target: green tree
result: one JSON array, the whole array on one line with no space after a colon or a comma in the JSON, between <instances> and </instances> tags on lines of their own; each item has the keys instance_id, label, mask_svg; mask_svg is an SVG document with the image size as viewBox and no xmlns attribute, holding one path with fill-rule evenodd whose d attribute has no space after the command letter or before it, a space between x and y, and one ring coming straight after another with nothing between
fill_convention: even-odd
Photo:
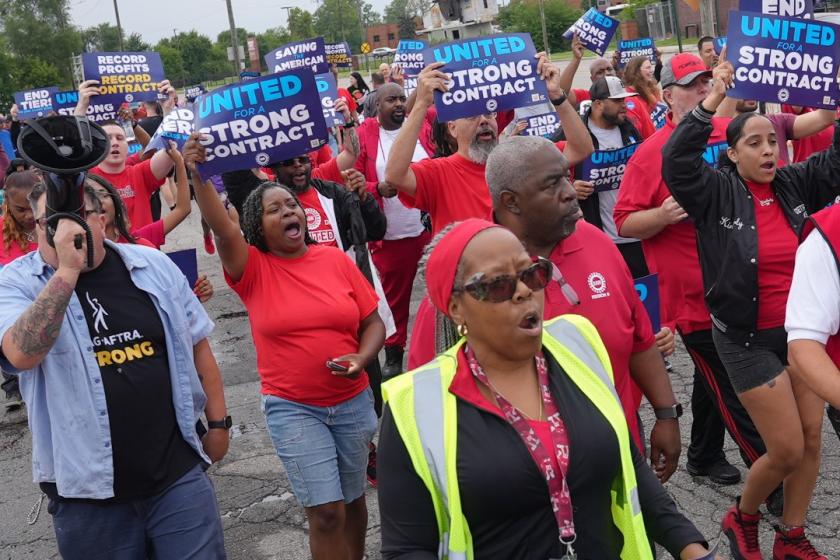
<instances>
[{"instance_id":1,"label":"green tree","mask_svg":"<svg viewBox=\"0 0 840 560\"><path fill-rule=\"evenodd\" d=\"M501 9L498 18L498 23L504 32L529 32L539 51L542 47L543 41L539 8L538 4L532 0L512 0L507 7ZM561 36L580 16L582 12L569 6L562 0L545 0L544 6L546 21L548 22L547 29L549 47L553 52L568 49L569 42Z\"/></svg>"},{"instance_id":2,"label":"green tree","mask_svg":"<svg viewBox=\"0 0 840 560\"><path fill-rule=\"evenodd\" d=\"M150 44L145 42L138 33L133 33L124 38L124 50L130 52L140 52L153 50Z\"/></svg>"},{"instance_id":3,"label":"green tree","mask_svg":"<svg viewBox=\"0 0 840 560\"><path fill-rule=\"evenodd\" d=\"M290 37L292 41L302 40L311 37L316 36L313 15L309 12L300 8L295 7L288 10L288 26Z\"/></svg>"},{"instance_id":4,"label":"green tree","mask_svg":"<svg viewBox=\"0 0 840 560\"><path fill-rule=\"evenodd\" d=\"M363 11L362 16L362 20L364 27L368 27L373 25L382 24L382 17L374 8L371 4L367 3L363 3L362 8Z\"/></svg>"},{"instance_id":5,"label":"green tree","mask_svg":"<svg viewBox=\"0 0 840 560\"><path fill-rule=\"evenodd\" d=\"M410 39L416 37L414 20L415 17L421 17L431 6L431 0L393 0L385 7L384 20L387 23L397 24L399 28L399 37L402 39Z\"/></svg>"},{"instance_id":6,"label":"green tree","mask_svg":"<svg viewBox=\"0 0 840 560\"><path fill-rule=\"evenodd\" d=\"M119 31L117 27L108 23L102 23L96 26L82 30L83 39L85 44L85 50L88 52L111 52L120 50Z\"/></svg>"},{"instance_id":7,"label":"green tree","mask_svg":"<svg viewBox=\"0 0 840 560\"><path fill-rule=\"evenodd\" d=\"M175 37L162 39L154 49L160 53L163 61L167 76L173 84L187 85L205 80L216 79L230 75L232 68L231 63L227 60L226 49L214 43L207 37L194 31L178 33Z\"/></svg>"},{"instance_id":8,"label":"green tree","mask_svg":"<svg viewBox=\"0 0 840 560\"><path fill-rule=\"evenodd\" d=\"M282 27L268 29L263 33L256 35L258 43L261 64L264 68L264 58L267 53L291 41L292 39L288 31Z\"/></svg>"},{"instance_id":9,"label":"green tree","mask_svg":"<svg viewBox=\"0 0 840 560\"><path fill-rule=\"evenodd\" d=\"M229 29L227 29L218 34L216 44L220 45L226 48L231 46L231 33ZM246 29L237 27L237 39L239 44L247 51L247 39L250 35Z\"/></svg>"}]
</instances>

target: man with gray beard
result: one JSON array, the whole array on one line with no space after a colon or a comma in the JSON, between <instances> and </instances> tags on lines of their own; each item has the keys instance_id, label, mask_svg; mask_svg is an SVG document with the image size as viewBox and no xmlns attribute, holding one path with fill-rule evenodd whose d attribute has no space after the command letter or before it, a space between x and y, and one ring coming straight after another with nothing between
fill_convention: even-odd
<instances>
[{"instance_id":1,"label":"man with gray beard","mask_svg":"<svg viewBox=\"0 0 840 560\"><path fill-rule=\"evenodd\" d=\"M440 70L442 63L433 63L422 70L418 77L415 103L392 147L385 171L385 181L398 190L400 199L405 205L428 212L432 220L433 236L450 223L470 218L485 218L490 215L491 201L485 177L485 165L487 158L498 143L498 130L495 112L447 122L448 130L457 143L457 152L451 156L410 163L428 110L434 105L434 90L446 91L447 75ZM590 136L575 111L566 100L566 94L558 84L561 73L541 52L537 65L537 72L546 83L549 95L565 128L569 141L564 150L565 157L574 164L586 157L593 149Z\"/></svg>"}]
</instances>

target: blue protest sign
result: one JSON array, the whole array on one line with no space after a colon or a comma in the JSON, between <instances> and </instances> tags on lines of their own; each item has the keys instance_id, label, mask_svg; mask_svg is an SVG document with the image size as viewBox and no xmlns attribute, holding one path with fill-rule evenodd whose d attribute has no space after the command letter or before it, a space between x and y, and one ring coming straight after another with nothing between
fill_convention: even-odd
<instances>
[{"instance_id":1,"label":"blue protest sign","mask_svg":"<svg viewBox=\"0 0 840 560\"><path fill-rule=\"evenodd\" d=\"M669 108L667 104L661 101L656 103L651 113L651 119L653 123L655 129L659 129L663 127L666 123L666 119Z\"/></svg>"},{"instance_id":2,"label":"blue protest sign","mask_svg":"<svg viewBox=\"0 0 840 560\"><path fill-rule=\"evenodd\" d=\"M14 93L14 101L18 108L18 119L23 120L45 116L48 113L53 110L52 101L52 95L58 91L58 87L48 87L22 91Z\"/></svg>"},{"instance_id":3,"label":"blue protest sign","mask_svg":"<svg viewBox=\"0 0 840 560\"><path fill-rule=\"evenodd\" d=\"M653 274L634 279L635 288L649 316L653 328L653 332L656 333L661 329L660 306L660 298L658 280L658 274Z\"/></svg>"},{"instance_id":4,"label":"blue protest sign","mask_svg":"<svg viewBox=\"0 0 840 560\"><path fill-rule=\"evenodd\" d=\"M207 161L199 166L200 175L207 177L229 171L265 166L273 162L298 156L317 149L327 142L328 135L314 76L308 68L265 76L256 79L220 87L199 97L194 105L195 117L195 129L205 135L202 144L206 147Z\"/></svg>"},{"instance_id":5,"label":"blue protest sign","mask_svg":"<svg viewBox=\"0 0 840 560\"><path fill-rule=\"evenodd\" d=\"M428 48L428 43L423 40L410 40L404 39L399 41L397 49L394 58L393 65L401 67L404 77L413 77L418 75L424 66L423 52ZM409 95L408 91L405 95Z\"/></svg>"},{"instance_id":6,"label":"blue protest sign","mask_svg":"<svg viewBox=\"0 0 840 560\"><path fill-rule=\"evenodd\" d=\"M165 79L164 69L159 54L155 52L96 52L81 54L85 80L97 80L100 84L99 103L109 102L119 106L122 102L145 101L157 100L158 84Z\"/></svg>"},{"instance_id":7,"label":"blue protest sign","mask_svg":"<svg viewBox=\"0 0 840 560\"><path fill-rule=\"evenodd\" d=\"M325 44L325 49L327 61L328 64L335 64L339 67L352 67L352 53L349 45L345 40L345 42Z\"/></svg>"},{"instance_id":8,"label":"blue protest sign","mask_svg":"<svg viewBox=\"0 0 840 560\"><path fill-rule=\"evenodd\" d=\"M445 92L435 91L435 101L439 121L444 122L486 113L523 107L546 102L548 95L545 83L536 72L536 51L529 34L525 33L499 34L489 38L475 38L432 46L424 51L424 66L436 62L444 62L442 69L450 78L449 89Z\"/></svg>"},{"instance_id":9,"label":"blue protest sign","mask_svg":"<svg viewBox=\"0 0 840 560\"><path fill-rule=\"evenodd\" d=\"M522 135L539 136L548 138L554 135L561 127L561 123L556 111L528 117L527 120L527 128L523 131Z\"/></svg>"},{"instance_id":10,"label":"blue protest sign","mask_svg":"<svg viewBox=\"0 0 840 560\"><path fill-rule=\"evenodd\" d=\"M344 116L342 112L337 112L334 108L335 101L338 97L337 83L333 74L329 72L315 76L316 84L321 101L324 118L328 127L339 126L344 124Z\"/></svg>"},{"instance_id":11,"label":"blue protest sign","mask_svg":"<svg viewBox=\"0 0 840 560\"><path fill-rule=\"evenodd\" d=\"M702 157L705 162L712 167L716 167L720 154L726 151L729 146L726 141L723 141L707 144Z\"/></svg>"},{"instance_id":12,"label":"blue protest sign","mask_svg":"<svg viewBox=\"0 0 840 560\"><path fill-rule=\"evenodd\" d=\"M604 55L617 29L619 24L618 20L601 13L594 7L587 10L563 35L564 38L571 39L573 35L577 34L584 47L594 52L600 56Z\"/></svg>"},{"instance_id":13,"label":"blue protest sign","mask_svg":"<svg viewBox=\"0 0 840 560\"><path fill-rule=\"evenodd\" d=\"M714 38L713 43L713 47L715 54L719 56L721 53L723 48L727 43L727 37L723 36L724 37L718 37Z\"/></svg>"},{"instance_id":14,"label":"blue protest sign","mask_svg":"<svg viewBox=\"0 0 840 560\"><path fill-rule=\"evenodd\" d=\"M192 248L174 252L166 253L169 258L175 263L185 276L191 288L195 286L198 276L197 254L196 249Z\"/></svg>"},{"instance_id":15,"label":"blue protest sign","mask_svg":"<svg viewBox=\"0 0 840 560\"><path fill-rule=\"evenodd\" d=\"M727 40L728 58L735 67L734 88L729 90L728 95L737 98L832 109L837 108L839 91L837 82L838 64L840 57L840 41L837 36L840 27L823 21L784 17L737 11L731 11L729 20Z\"/></svg>"},{"instance_id":16,"label":"blue protest sign","mask_svg":"<svg viewBox=\"0 0 840 560\"><path fill-rule=\"evenodd\" d=\"M90 100L86 115L92 121L98 123L110 120L117 120L120 104L101 99L101 96L92 96ZM60 115L73 115L78 101L78 91L58 91L53 94L52 99L53 110Z\"/></svg>"},{"instance_id":17,"label":"blue protest sign","mask_svg":"<svg viewBox=\"0 0 840 560\"><path fill-rule=\"evenodd\" d=\"M323 74L329 72L329 66L327 62L325 44L323 36L301 41L291 42L265 55L264 59L270 72L274 73L303 68L309 68L314 74Z\"/></svg>"},{"instance_id":18,"label":"blue protest sign","mask_svg":"<svg viewBox=\"0 0 840 560\"><path fill-rule=\"evenodd\" d=\"M412 92L416 89L417 85L418 78L416 77L405 77L404 80L403 87L406 97L410 96Z\"/></svg>"},{"instance_id":19,"label":"blue protest sign","mask_svg":"<svg viewBox=\"0 0 840 560\"><path fill-rule=\"evenodd\" d=\"M622 179L628 161L641 143L634 143L615 150L596 150L581 162L581 176L575 179L592 182L596 192L610 191L618 189Z\"/></svg>"},{"instance_id":20,"label":"blue protest sign","mask_svg":"<svg viewBox=\"0 0 840 560\"><path fill-rule=\"evenodd\" d=\"M186 99L189 103L193 103L198 96L207 92L203 84L198 84L196 85L186 87L184 95Z\"/></svg>"},{"instance_id":21,"label":"blue protest sign","mask_svg":"<svg viewBox=\"0 0 840 560\"><path fill-rule=\"evenodd\" d=\"M130 156L139 153L143 150L143 146L140 143L136 142L129 142L127 155L128 154Z\"/></svg>"},{"instance_id":22,"label":"blue protest sign","mask_svg":"<svg viewBox=\"0 0 840 560\"><path fill-rule=\"evenodd\" d=\"M813 18L814 7L813 0L740 0L739 6L739 10L745 12L757 12L769 15L803 18Z\"/></svg>"},{"instance_id":23,"label":"blue protest sign","mask_svg":"<svg viewBox=\"0 0 840 560\"><path fill-rule=\"evenodd\" d=\"M618 59L619 68L624 68L630 60L638 56L647 56L652 64L656 64L655 44L652 38L639 38L641 39L623 40L618 42L618 50L619 61Z\"/></svg>"},{"instance_id":24,"label":"blue protest sign","mask_svg":"<svg viewBox=\"0 0 840 560\"><path fill-rule=\"evenodd\" d=\"M169 140L174 141L180 151L194 130L194 109L192 103L186 107L175 109L165 116L147 145L145 151L167 149Z\"/></svg>"}]
</instances>

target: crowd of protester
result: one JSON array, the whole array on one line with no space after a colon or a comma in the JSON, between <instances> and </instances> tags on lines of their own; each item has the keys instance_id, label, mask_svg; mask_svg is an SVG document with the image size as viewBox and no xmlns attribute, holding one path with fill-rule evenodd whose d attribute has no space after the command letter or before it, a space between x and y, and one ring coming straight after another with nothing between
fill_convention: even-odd
<instances>
[{"instance_id":1,"label":"crowd of protester","mask_svg":"<svg viewBox=\"0 0 840 560\"><path fill-rule=\"evenodd\" d=\"M562 127L549 137L526 135L522 112L500 111L440 122L433 95L448 88L441 62L423 68L409 97L401 69L384 62L368 79L354 71L335 104L345 123L330 130L330 145L258 168L202 176L202 135L194 132L180 150L174 142L129 156L129 142L146 147L167 114L184 102L167 80L159 84L160 100L121 108L119 121L100 122L108 140L107 155L85 178L82 223L47 223L47 175L17 156L15 144L23 126L15 106L0 127L0 357L7 410L25 410L32 434L33 477L46 497L63 558L225 558L224 541L215 490L205 470L227 454L232 419L227 413L220 370L207 340L214 326L203 305L215 292L205 273L192 285L161 250L197 208L206 252L218 255L225 281L241 300L250 322L266 427L298 503L305 509L312 558L363 559L368 520L366 485L378 487L383 558L653 559L656 544L680 560L716 559L715 535L702 535L666 491L682 452L679 402L672 388L670 362L679 335L694 365L686 472L717 484L740 484L742 472L723 453L728 431L748 471L740 495L720 522L733 559L762 559L759 536L765 515L774 520L773 559L823 559L806 534L807 514L819 473L824 409L835 423L840 405L840 274L836 257L840 243L840 136L834 111L791 106L767 115L756 102L727 96L734 69L708 36L698 41L698 53L636 57L619 69L617 56L589 63L590 88L572 89L585 49L574 36L571 61L560 68L539 52L534 64ZM616 189L602 190L584 178L584 161L594 150L635 149ZM661 325L656 331L634 283L652 273L659 286ZM100 91L97 81L81 82L76 113L81 118ZM426 290L412 323L409 307L419 271ZM643 396L655 413L652 426L641 422ZM718 146L717 162L707 160L707 146Z\"/></svg>"}]
</instances>

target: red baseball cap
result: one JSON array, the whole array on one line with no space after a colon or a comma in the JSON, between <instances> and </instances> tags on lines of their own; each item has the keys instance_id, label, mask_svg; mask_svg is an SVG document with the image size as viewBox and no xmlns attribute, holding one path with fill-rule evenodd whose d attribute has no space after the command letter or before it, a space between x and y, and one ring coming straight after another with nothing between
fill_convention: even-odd
<instances>
[{"instance_id":1,"label":"red baseball cap","mask_svg":"<svg viewBox=\"0 0 840 560\"><path fill-rule=\"evenodd\" d=\"M685 86L689 84L696 78L702 74L711 78L713 72L708 69L699 57L690 53L682 53L673 56L663 65L660 77L660 84L663 89L670 86L675 85Z\"/></svg>"}]
</instances>

